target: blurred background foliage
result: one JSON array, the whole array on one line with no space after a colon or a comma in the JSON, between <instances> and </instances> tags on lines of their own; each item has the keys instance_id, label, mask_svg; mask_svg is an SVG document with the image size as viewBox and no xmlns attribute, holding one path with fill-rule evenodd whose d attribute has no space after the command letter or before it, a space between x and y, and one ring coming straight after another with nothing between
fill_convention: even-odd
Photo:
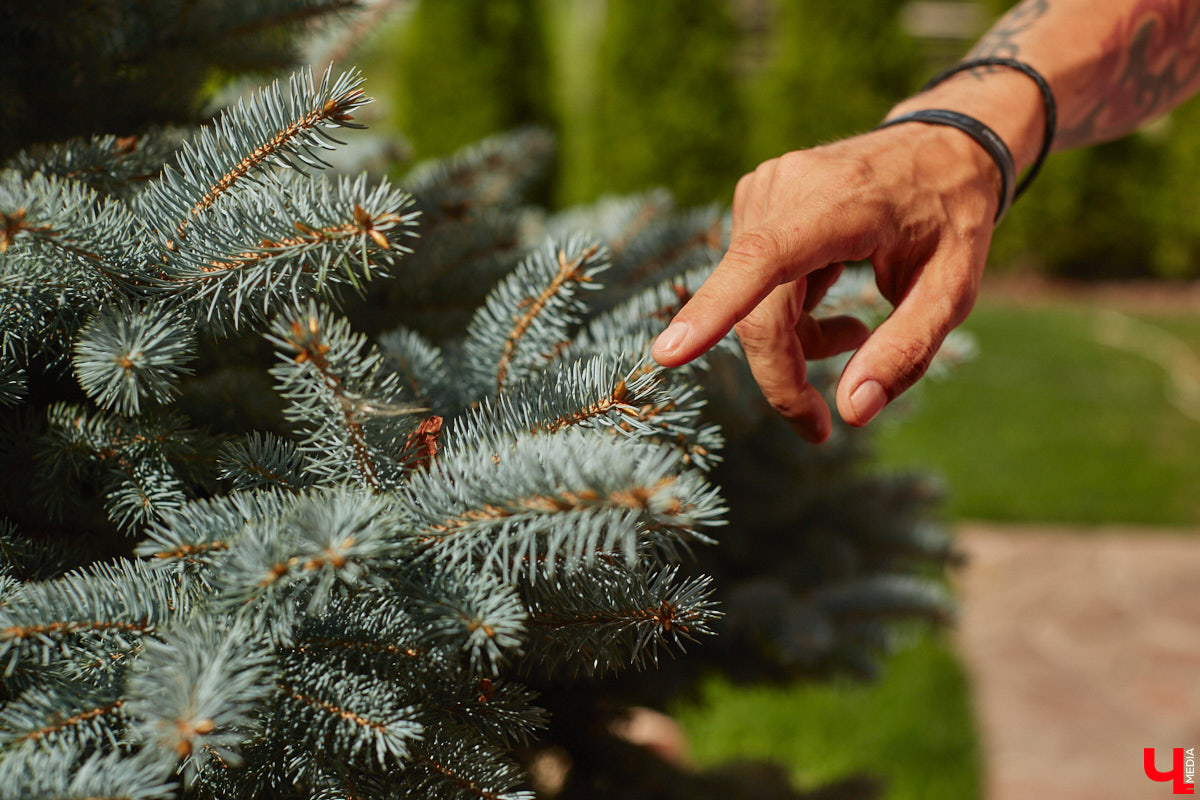
<instances>
[{"instance_id":1,"label":"blurred background foliage","mask_svg":"<svg viewBox=\"0 0 1200 800\"><path fill-rule=\"evenodd\" d=\"M602 194L665 186L684 204L729 203L736 180L766 158L870 129L896 100L918 88L931 73L957 59L1010 4L1009 0L553 0L438 0L416 3L370 40L364 59L376 93L383 89L394 127L411 140L417 158L444 155L488 133L532 121L551 126L560 137L560 161L549 199L559 206L588 201ZM996 234L991 269L1034 272L1070 278L1188 278L1200 275L1200 200L1194 186L1200 163L1200 105L1190 104L1132 137L1083 151L1057 155Z\"/></svg>"}]
</instances>

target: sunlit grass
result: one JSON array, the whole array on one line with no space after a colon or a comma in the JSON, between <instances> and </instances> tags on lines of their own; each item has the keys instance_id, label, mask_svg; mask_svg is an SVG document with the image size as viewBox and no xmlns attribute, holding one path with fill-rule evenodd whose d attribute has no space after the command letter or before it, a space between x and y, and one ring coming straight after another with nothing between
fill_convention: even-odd
<instances>
[{"instance_id":1,"label":"sunlit grass","mask_svg":"<svg viewBox=\"0 0 1200 800\"><path fill-rule=\"evenodd\" d=\"M675 709L689 735L694 757L703 767L740 759L768 759L788 766L798 789L811 790L864 773L884 781L886 800L971 800L980 796L981 769L965 676L943 636L922 633L913 645L888 661L883 679L870 686L844 681L795 687L737 687L715 678L706 685L701 703Z\"/></svg>"},{"instance_id":2,"label":"sunlit grass","mask_svg":"<svg viewBox=\"0 0 1200 800\"><path fill-rule=\"evenodd\" d=\"M1139 337L1157 332L1168 334L1200 357L1200 317L1134 315L1133 331L1121 331L1122 318L1081 304L1038 305L1029 309L985 300L965 325L978 339L981 353L974 361L957 369L948 380L923 386L911 412L898 415L899 424L880 426L880 452L885 465L934 469L945 477L950 493L948 512L953 518L1074 523L1127 523L1181 525L1200 524L1200 421L1170 402L1171 380L1165 367ZM1121 343L1117 348L1101 342L1115 335Z\"/></svg>"}]
</instances>

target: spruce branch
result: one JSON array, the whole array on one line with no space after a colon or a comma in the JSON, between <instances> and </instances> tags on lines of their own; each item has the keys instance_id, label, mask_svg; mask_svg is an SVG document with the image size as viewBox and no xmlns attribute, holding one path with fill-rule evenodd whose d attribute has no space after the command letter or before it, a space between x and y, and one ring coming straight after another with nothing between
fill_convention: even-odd
<instances>
[{"instance_id":1,"label":"spruce branch","mask_svg":"<svg viewBox=\"0 0 1200 800\"><path fill-rule=\"evenodd\" d=\"M51 406L46 413L48 424L47 431L42 438L42 451L39 458L44 475L51 485L61 486L97 469L113 469L124 475L132 472L134 465L156 459L167 461L187 459L194 451L190 442L194 436L181 417L165 414L126 419L79 404L59 403Z\"/></svg>"},{"instance_id":2,"label":"spruce branch","mask_svg":"<svg viewBox=\"0 0 1200 800\"><path fill-rule=\"evenodd\" d=\"M83 183L101 194L126 198L141 190L147 182L157 176L166 161L173 156L180 146L184 133L182 129L151 129L139 135L117 136L109 134L75 138L59 143L34 146L17 154L5 166L16 169L27 179L38 173Z\"/></svg>"},{"instance_id":3,"label":"spruce branch","mask_svg":"<svg viewBox=\"0 0 1200 800\"><path fill-rule=\"evenodd\" d=\"M0 276L0 356L14 364L29 364L38 359L45 359L47 371L58 372L68 365L71 339L97 300L93 295L94 285L85 287L73 281L67 285L47 283L31 283L24 268ZM4 258L0 255L0 273Z\"/></svg>"},{"instance_id":4,"label":"spruce branch","mask_svg":"<svg viewBox=\"0 0 1200 800\"><path fill-rule=\"evenodd\" d=\"M494 441L463 448L440 459L436 470L413 474L402 496L414 530L414 540L430 558L448 563L472 563L484 570L496 570L514 577L531 569L552 572L559 566L571 569L590 564L598 553L619 554L632 561L646 547L711 541L696 529L718 522L723 509L716 491L696 472L681 468L679 453L665 447L616 438L598 440L581 430L569 429L553 436L527 437L497 451Z\"/></svg>"},{"instance_id":5,"label":"spruce branch","mask_svg":"<svg viewBox=\"0 0 1200 800\"><path fill-rule=\"evenodd\" d=\"M125 207L114 200L100 200L95 192L81 184L38 173L25 180L15 170L0 170L0 354L28 361L44 353L57 362L63 354L64 346L88 313L116 291L114 263L136 256L143 248L134 234L137 222Z\"/></svg>"},{"instance_id":6,"label":"spruce branch","mask_svg":"<svg viewBox=\"0 0 1200 800\"><path fill-rule=\"evenodd\" d=\"M61 491L44 498L51 511L59 512L68 498L61 489L68 486L76 495L85 483L99 482L109 517L120 529L128 532L186 501L187 491L178 468L196 459L196 433L188 429L181 418L164 414L125 419L86 406L62 403L48 408L48 426L41 438L37 459L39 476L45 480L44 486L57 488Z\"/></svg>"},{"instance_id":7,"label":"spruce branch","mask_svg":"<svg viewBox=\"0 0 1200 800\"><path fill-rule=\"evenodd\" d=\"M222 606L241 613L249 620L269 628L275 641L289 643L294 635L293 624L297 613L320 614L335 596L363 586L379 584L404 547L399 516L384 499L348 487L312 493L297 500L282 518L264 519L251 535L236 539L216 581Z\"/></svg>"},{"instance_id":8,"label":"spruce branch","mask_svg":"<svg viewBox=\"0 0 1200 800\"><path fill-rule=\"evenodd\" d=\"M473 674L463 674L444 692L432 698L430 704L439 715L446 714L451 722L446 727L466 728L494 743L507 748L530 744L538 731L547 728L549 717L544 710L534 705L537 693L515 682Z\"/></svg>"},{"instance_id":9,"label":"spruce branch","mask_svg":"<svg viewBox=\"0 0 1200 800\"><path fill-rule=\"evenodd\" d=\"M607 347L599 353L558 364L518 384L493 400L486 400L455 421L447 436L447 447L487 439L491 441L528 435L554 434L572 428L605 429L639 440L665 443L680 448L685 463L706 469L719 460L720 436L715 426L699 421L704 401L697 386L680 382L664 385L663 371L651 363L639 362L628 368L626 360Z\"/></svg>"},{"instance_id":10,"label":"spruce branch","mask_svg":"<svg viewBox=\"0 0 1200 800\"><path fill-rule=\"evenodd\" d=\"M495 441L527 435L552 434L576 427L608 427L620 430L623 423L638 420L639 407L660 400L657 376L652 372L642 372L637 368L625 371L619 361L598 357L543 372L517 384L493 400L486 399L454 422L447 436L448 447L467 446L489 436ZM653 432L641 426L636 426L641 433Z\"/></svg>"},{"instance_id":11,"label":"spruce branch","mask_svg":"<svg viewBox=\"0 0 1200 800\"><path fill-rule=\"evenodd\" d=\"M418 198L418 206L427 216L429 227L433 228L446 222L467 219L485 209L519 202L522 194L540 175L548 164L554 149L554 139L548 130L536 127L527 127L488 138L457 153L449 159L424 162L414 166L402 184Z\"/></svg>"},{"instance_id":12,"label":"spruce branch","mask_svg":"<svg viewBox=\"0 0 1200 800\"><path fill-rule=\"evenodd\" d=\"M405 674L417 660L443 671L451 670L448 656L432 646L420 620L405 607L411 605L410 596L384 592L368 594L364 592L352 597L333 599L326 613L319 616L309 616L302 620L296 634L295 651L320 663L337 662L350 671L383 675Z\"/></svg>"},{"instance_id":13,"label":"spruce branch","mask_svg":"<svg viewBox=\"0 0 1200 800\"><path fill-rule=\"evenodd\" d=\"M27 377L24 371L14 363L0 364L0 406L12 406L20 404L28 392ZM1 347L0 352L4 351Z\"/></svg>"},{"instance_id":14,"label":"spruce branch","mask_svg":"<svg viewBox=\"0 0 1200 800\"><path fill-rule=\"evenodd\" d=\"M346 320L331 314L328 308L310 302L308 306L277 317L267 338L280 349L281 364L272 369L285 399L291 402L284 416L304 426L300 450L312 458L311 470L331 480L355 480L376 491L394 486L403 474L404 465L397 458L417 423L412 417L424 408L405 402L396 376L382 369L382 355L361 336L352 332Z\"/></svg>"},{"instance_id":15,"label":"spruce branch","mask_svg":"<svg viewBox=\"0 0 1200 800\"><path fill-rule=\"evenodd\" d=\"M36 173L27 180L16 170L2 170L0 174L0 253L7 257L0 265L6 274L16 266L25 267L27 281L44 276L57 285L82 275L94 281L98 274L103 276L105 263L136 250L135 223L131 214L118 202L100 199L95 191L80 183ZM64 271L58 262L64 259L74 269Z\"/></svg>"},{"instance_id":16,"label":"spruce branch","mask_svg":"<svg viewBox=\"0 0 1200 800\"><path fill-rule=\"evenodd\" d=\"M32 663L47 662L56 656L79 652L107 656L111 649L131 647L142 637L156 630L160 625L185 615L193 604L186 587L166 572L150 570L138 562L121 560L111 564L99 564L50 581L27 583L0 608L0 659L5 660L5 674Z\"/></svg>"},{"instance_id":17,"label":"spruce branch","mask_svg":"<svg viewBox=\"0 0 1200 800\"><path fill-rule=\"evenodd\" d=\"M271 433L262 433L255 431L240 441L226 443L218 457L221 478L230 481L234 490L249 490L273 487L294 492L313 486L314 476L307 471L308 461L294 442Z\"/></svg>"},{"instance_id":18,"label":"spruce branch","mask_svg":"<svg viewBox=\"0 0 1200 800\"><path fill-rule=\"evenodd\" d=\"M66 751L116 747L122 738L127 702L121 698L119 684L111 679L90 686L68 685L30 688L0 710L0 764L19 761L30 757L30 751L41 749Z\"/></svg>"},{"instance_id":19,"label":"spruce branch","mask_svg":"<svg viewBox=\"0 0 1200 800\"><path fill-rule=\"evenodd\" d=\"M855 315L867 321L880 321L890 310L890 305L880 292L875 282L873 270L867 268L846 269L839 280L830 287L823 298L816 313L823 315Z\"/></svg>"},{"instance_id":20,"label":"spruce branch","mask_svg":"<svg viewBox=\"0 0 1200 800\"><path fill-rule=\"evenodd\" d=\"M621 256L614 261L613 283L619 280L625 288L638 288L672 278L693 269L711 270L719 260L725 249L724 244L727 221L716 207L706 207L668 218L661 217L653 223L622 241Z\"/></svg>"},{"instance_id":21,"label":"spruce branch","mask_svg":"<svg viewBox=\"0 0 1200 800\"><path fill-rule=\"evenodd\" d=\"M170 776L170 764L138 754L132 756L120 751L96 751L85 757L80 753L41 753L22 760L12 759L11 768L0 770L0 796L33 800L169 800L175 796L177 787Z\"/></svg>"},{"instance_id":22,"label":"spruce branch","mask_svg":"<svg viewBox=\"0 0 1200 800\"><path fill-rule=\"evenodd\" d=\"M56 539L33 539L23 533L13 521L0 518L0 575L8 575L18 581L41 580L60 576L68 570L68 566L76 563L77 554L71 552L68 544Z\"/></svg>"},{"instance_id":23,"label":"spruce branch","mask_svg":"<svg viewBox=\"0 0 1200 800\"><path fill-rule=\"evenodd\" d=\"M198 317L221 329L238 326L244 317L260 319L332 286L347 284L358 287L375 273L385 274L408 251L406 240L414 236L416 214L408 210L412 198L384 182L369 187L364 176L328 181L294 173L268 174L250 191L241 192L192 222L192 235L167 249L160 273L140 278L148 292L191 305Z\"/></svg>"},{"instance_id":24,"label":"spruce branch","mask_svg":"<svg viewBox=\"0 0 1200 800\"><path fill-rule=\"evenodd\" d=\"M193 500L164 514L145 529L146 538L137 545L135 552L153 567L177 569L186 565L208 566L223 558L234 542L248 530L254 530L265 521L281 517L299 501L296 495L274 491L236 492L218 497Z\"/></svg>"},{"instance_id":25,"label":"spruce branch","mask_svg":"<svg viewBox=\"0 0 1200 800\"><path fill-rule=\"evenodd\" d=\"M631 196L619 195L605 195L590 205L567 208L550 216L545 222L545 234L554 238L566 236L575 231L586 229L607 243L615 259L620 259L630 244L649 228L671 215L676 209L674 200L669 191L659 188Z\"/></svg>"},{"instance_id":26,"label":"spruce branch","mask_svg":"<svg viewBox=\"0 0 1200 800\"><path fill-rule=\"evenodd\" d=\"M134 533L142 526L168 511L181 507L188 497L184 485L165 461L147 459L131 465L118 465L113 468L110 475L104 505L109 519L124 533Z\"/></svg>"},{"instance_id":27,"label":"spruce branch","mask_svg":"<svg viewBox=\"0 0 1200 800\"><path fill-rule=\"evenodd\" d=\"M272 166L325 168L313 150L330 149L338 142L327 131L340 127L357 127L352 112L370 100L361 92L362 76L354 70L334 78L328 70L317 85L310 70L302 70L291 75L286 92L278 81L260 90L249 103L240 101L236 107L223 113L213 125L202 128L194 141L185 143L176 160L144 193L145 208L154 212L149 222L164 238L168 250L186 238L189 224L241 184L243 179L260 175Z\"/></svg>"},{"instance_id":28,"label":"spruce branch","mask_svg":"<svg viewBox=\"0 0 1200 800\"><path fill-rule=\"evenodd\" d=\"M215 758L227 765L239 765L238 745L257 730L259 714L273 694L271 683L271 650L247 631L227 628L213 617L198 616L145 641L143 652L131 668L126 689L130 699L127 712L132 721L132 729L140 739L163 753L166 758L184 761L185 782L191 783L208 759Z\"/></svg>"},{"instance_id":29,"label":"spruce branch","mask_svg":"<svg viewBox=\"0 0 1200 800\"><path fill-rule=\"evenodd\" d=\"M578 359L598 353L626 354L632 357L649 359L650 349L658 333L691 297L707 276L709 270L692 270L642 290L589 319L561 356L566 359ZM700 358L682 371L689 377L694 377L705 368L706 361ZM731 335L723 339L720 346L727 348L735 341Z\"/></svg>"},{"instance_id":30,"label":"spruce branch","mask_svg":"<svg viewBox=\"0 0 1200 800\"><path fill-rule=\"evenodd\" d=\"M615 563L599 563L595 569L528 584L526 599L530 614L531 656L524 663L556 670L565 667L590 674L601 674L633 665L640 668L649 660L657 665L660 646L667 645L682 650L684 641L712 633L711 624L720 616L710 598L712 581L705 577L679 580L677 566L653 570L645 566L626 567Z\"/></svg>"},{"instance_id":31,"label":"spruce branch","mask_svg":"<svg viewBox=\"0 0 1200 800\"><path fill-rule=\"evenodd\" d=\"M421 199L414 196L415 203L422 215L420 219L421 244L407 260L406 269L398 273L389 294L392 303L401 304L410 309L405 323L438 339L461 335L463 326L468 322L489 289L510 272L529 250L521 244L522 230L528 227L527 214L509 209L487 207L464 219L438 223Z\"/></svg>"},{"instance_id":32,"label":"spruce branch","mask_svg":"<svg viewBox=\"0 0 1200 800\"><path fill-rule=\"evenodd\" d=\"M478 737L457 735L443 737L415 745L412 764L401 778L401 788L408 796L445 798L449 800L534 800L534 792L517 788L525 783L525 777L517 765L503 755L496 746Z\"/></svg>"},{"instance_id":33,"label":"spruce branch","mask_svg":"<svg viewBox=\"0 0 1200 800\"><path fill-rule=\"evenodd\" d=\"M323 761L313 765L312 774L305 782L311 787L309 797L313 800L376 800L395 796L395 780L381 775L362 772L351 765L337 764Z\"/></svg>"},{"instance_id":34,"label":"spruce branch","mask_svg":"<svg viewBox=\"0 0 1200 800\"><path fill-rule=\"evenodd\" d=\"M144 400L164 404L178 395L178 379L193 371L183 365L195 355L194 335L179 315L156 313L147 308L135 308L125 304L114 304L97 313L82 329L75 344L73 362L76 376L84 390L103 407L127 415L137 415Z\"/></svg>"},{"instance_id":35,"label":"spruce branch","mask_svg":"<svg viewBox=\"0 0 1200 800\"><path fill-rule=\"evenodd\" d=\"M561 245L550 242L524 260L515 271L495 288L470 323L464 348L467 369L475 381L477 393L497 393L542 368L569 342L571 329L581 318L584 304L576 297L577 289L594 288L596 276L609 266L601 248L584 237L574 236Z\"/></svg>"},{"instance_id":36,"label":"spruce branch","mask_svg":"<svg viewBox=\"0 0 1200 800\"><path fill-rule=\"evenodd\" d=\"M276 713L269 723L268 734L269 738L305 742L326 759L337 753L352 763L369 768L390 768L409 758L411 745L423 734L423 725L417 720L417 707L399 703L390 685L350 673L339 675L337 680L329 680L313 669L299 674L287 674L278 686Z\"/></svg>"},{"instance_id":37,"label":"spruce branch","mask_svg":"<svg viewBox=\"0 0 1200 800\"><path fill-rule=\"evenodd\" d=\"M496 674L504 662L520 648L525 636L526 611L514 589L494 576L462 568L435 568L425 579L419 592L424 595L421 605L430 640L451 647L454 651L467 652L471 674L487 671Z\"/></svg>"},{"instance_id":38,"label":"spruce branch","mask_svg":"<svg viewBox=\"0 0 1200 800\"><path fill-rule=\"evenodd\" d=\"M386 367L397 375L401 385L416 401L447 413L458 408L462 401L442 351L415 331L405 328L397 328L379 335L377 342Z\"/></svg>"}]
</instances>

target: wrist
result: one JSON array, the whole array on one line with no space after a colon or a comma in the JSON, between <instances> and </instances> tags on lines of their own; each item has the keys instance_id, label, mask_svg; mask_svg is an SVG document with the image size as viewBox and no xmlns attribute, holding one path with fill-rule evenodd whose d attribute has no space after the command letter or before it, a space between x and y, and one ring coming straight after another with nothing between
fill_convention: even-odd
<instances>
[{"instance_id":1,"label":"wrist","mask_svg":"<svg viewBox=\"0 0 1200 800\"><path fill-rule=\"evenodd\" d=\"M982 122L998 134L1011 151L1016 169L1020 172L1034 162L1042 142L1044 130L1044 113L1041 95L1036 86L1027 76L1008 70L995 70L984 73L981 79L968 72L955 75L933 88L902 101L889 112L886 120L921 109L942 108L966 114Z\"/></svg>"}]
</instances>

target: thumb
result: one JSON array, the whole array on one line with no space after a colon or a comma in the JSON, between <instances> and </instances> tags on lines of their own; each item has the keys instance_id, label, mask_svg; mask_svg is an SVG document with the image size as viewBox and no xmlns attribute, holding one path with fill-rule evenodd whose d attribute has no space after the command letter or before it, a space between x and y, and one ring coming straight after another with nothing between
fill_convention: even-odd
<instances>
[{"instance_id":1,"label":"thumb","mask_svg":"<svg viewBox=\"0 0 1200 800\"><path fill-rule=\"evenodd\" d=\"M964 277L961 263L949 264L944 258L941 264L929 263L916 283L891 314L866 340L845 367L837 389L836 402L839 413L847 423L856 426L866 425L885 406L917 382L926 372L947 335L968 316L977 294L977 270L971 270Z\"/></svg>"}]
</instances>

